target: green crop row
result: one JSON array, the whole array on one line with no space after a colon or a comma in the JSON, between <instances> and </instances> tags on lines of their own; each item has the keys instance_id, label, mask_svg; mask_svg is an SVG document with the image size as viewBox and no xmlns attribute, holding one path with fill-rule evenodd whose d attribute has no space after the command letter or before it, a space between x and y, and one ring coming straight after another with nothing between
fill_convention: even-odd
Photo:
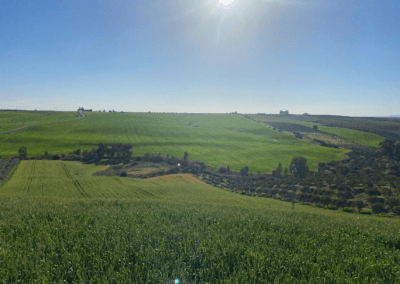
<instances>
[{"instance_id":1,"label":"green crop row","mask_svg":"<svg viewBox=\"0 0 400 284\"><path fill-rule=\"evenodd\" d=\"M285 167L289 166L290 162L294 156L301 155L308 159L310 169L316 169L319 161L341 160L346 151L317 146L293 137L293 135L284 134L238 115L203 115L189 116L165 114L98 113L87 113L87 117L83 119L75 119L64 121L59 117L56 123L37 124L10 134L0 134L0 156L17 156L19 148L23 146L27 148L28 156L36 156L43 155L46 151L50 153L68 153L77 149L86 150L94 149L98 143L126 143L133 144L133 155L142 156L148 153L159 153L172 155L181 158L184 152L188 151L190 160L201 160L212 166L229 165L232 170L239 170L247 164L251 172L269 172L280 163ZM16 120L19 114L15 113L0 113L0 117L4 115L15 115ZM263 135L254 135L245 131L258 133Z\"/></svg>"},{"instance_id":2,"label":"green crop row","mask_svg":"<svg viewBox=\"0 0 400 284\"><path fill-rule=\"evenodd\" d=\"M5 283L23 282L28 283L40 282L45 283L173 283L173 279L179 279L181 283L398 283L400 279L400 246L398 221L366 218L343 218L286 210L253 209L241 207L182 202L178 199L174 202L111 200L58 199L3 197L0 201L0 279Z\"/></svg>"}]
</instances>

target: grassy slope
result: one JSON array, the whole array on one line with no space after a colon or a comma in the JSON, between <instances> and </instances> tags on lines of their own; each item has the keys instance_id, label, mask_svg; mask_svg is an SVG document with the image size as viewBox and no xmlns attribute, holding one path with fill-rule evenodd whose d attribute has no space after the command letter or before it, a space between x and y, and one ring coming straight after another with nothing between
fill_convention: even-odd
<instances>
[{"instance_id":1,"label":"grassy slope","mask_svg":"<svg viewBox=\"0 0 400 284\"><path fill-rule=\"evenodd\" d=\"M349 129L336 127L324 127L322 126L318 128L320 130L334 134L345 138L357 143L368 146L379 147L379 143L384 141L385 138L381 136L371 133Z\"/></svg>"},{"instance_id":2,"label":"grassy slope","mask_svg":"<svg viewBox=\"0 0 400 284\"><path fill-rule=\"evenodd\" d=\"M282 122L298 124L310 127L312 128L315 125L317 125L319 130L334 134L360 144L368 146L378 147L380 142L384 141L384 137L371 133L355 130L343 128L335 127L330 127L322 126L321 124L317 123L304 122L293 119L284 119L277 117L269 117L253 115L252 118L263 122Z\"/></svg>"},{"instance_id":3,"label":"grassy slope","mask_svg":"<svg viewBox=\"0 0 400 284\"><path fill-rule=\"evenodd\" d=\"M277 167L280 161L284 167L288 167L293 156L301 155L307 158L310 168L316 169L318 161L341 160L345 151L321 147L296 139L291 135L283 134L238 115L214 115L185 117L181 115L172 115L113 113L89 113L85 119L74 120L60 123L35 125L19 132L0 136L0 143L2 143L1 156L8 156L17 155L17 151L20 146L27 146L29 156L42 155L46 150L50 153L69 153L78 148L89 150L95 148L97 143L132 143L134 155L143 155L147 153L160 153L182 157L185 150L189 152L189 160L201 160L212 166L228 165L235 171L247 164L252 172L268 172ZM237 131L242 129L261 131L263 135L256 135ZM281 137L278 141L269 138L274 137Z\"/></svg>"},{"instance_id":4,"label":"grassy slope","mask_svg":"<svg viewBox=\"0 0 400 284\"><path fill-rule=\"evenodd\" d=\"M22 111L15 112L0 112L0 133L2 133L9 130L16 129L23 126L30 125L42 124L57 123L63 121L68 121L78 119L80 118L80 115L75 112L44 112Z\"/></svg>"},{"instance_id":5,"label":"grassy slope","mask_svg":"<svg viewBox=\"0 0 400 284\"><path fill-rule=\"evenodd\" d=\"M26 283L41 282L58 283L64 280L68 282L153 283L172 283L172 279L179 278L182 283L214 283L224 280L234 283L315 283L319 282L336 283L398 283L400 279L399 271L400 249L400 222L398 218L387 219L325 210L299 205L292 211L290 203L268 199L243 196L204 185L183 185L179 183L165 183L135 179L91 176L99 167L72 162L52 161L23 161L7 185L0 190L0 279L12 283L21 280ZM92 197L77 194L76 182ZM65 199L59 197L73 197Z\"/></svg>"}]
</instances>

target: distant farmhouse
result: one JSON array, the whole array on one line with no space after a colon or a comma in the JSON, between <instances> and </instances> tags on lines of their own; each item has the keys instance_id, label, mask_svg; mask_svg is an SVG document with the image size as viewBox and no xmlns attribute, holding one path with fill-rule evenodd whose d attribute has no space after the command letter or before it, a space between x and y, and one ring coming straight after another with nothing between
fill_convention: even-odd
<instances>
[{"instance_id":1,"label":"distant farmhouse","mask_svg":"<svg viewBox=\"0 0 400 284\"><path fill-rule=\"evenodd\" d=\"M288 110L284 111L281 110L280 113L280 115L289 116L289 111Z\"/></svg>"},{"instance_id":2,"label":"distant farmhouse","mask_svg":"<svg viewBox=\"0 0 400 284\"><path fill-rule=\"evenodd\" d=\"M79 107L81 108L78 108L78 112L83 111L81 112L85 111L90 112L93 110L91 109L84 109L83 107Z\"/></svg>"}]
</instances>

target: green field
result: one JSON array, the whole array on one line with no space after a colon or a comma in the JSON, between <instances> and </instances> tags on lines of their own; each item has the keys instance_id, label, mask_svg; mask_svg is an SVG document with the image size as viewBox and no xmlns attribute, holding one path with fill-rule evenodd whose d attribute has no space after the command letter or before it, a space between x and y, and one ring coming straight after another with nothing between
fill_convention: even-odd
<instances>
[{"instance_id":1,"label":"green field","mask_svg":"<svg viewBox=\"0 0 400 284\"><path fill-rule=\"evenodd\" d=\"M290 203L271 199L243 196L206 185L192 185L177 183L166 183L126 178L91 176L101 167L74 162L49 161L22 161L12 177L0 190L0 278L3 283L125 283L174 283L173 279L180 279L180 283L400 283L400 218L384 218L326 210L297 204L292 211Z\"/></svg>"},{"instance_id":2,"label":"green field","mask_svg":"<svg viewBox=\"0 0 400 284\"><path fill-rule=\"evenodd\" d=\"M18 156L18 148L26 145L29 157L43 155L45 151L53 154L58 153L69 153L79 148L83 150L92 150L99 143L128 143L133 144L133 155L142 156L147 153L159 153L172 155L181 158L184 152L188 151L190 160L201 160L212 166L218 167L222 165L230 166L234 171L248 165L251 172L269 172L281 162L284 167L288 167L292 158L299 155L303 156L308 159L308 164L311 169L317 169L317 162L324 161L339 160L343 158L345 151L314 145L296 138L292 135L280 133L260 124L238 115L202 115L190 116L167 114L98 113L87 113L87 118L81 119L71 118L72 114L68 113L55 114L54 123L49 122L35 125L33 121L25 121L24 124L34 125L19 131L8 134L0 134L0 157ZM19 112L9 113L4 112L0 115L13 116L17 120ZM43 114L31 112L32 116ZM251 133L260 133L263 135L255 135ZM271 139L278 136L279 140Z\"/></svg>"},{"instance_id":3,"label":"green field","mask_svg":"<svg viewBox=\"0 0 400 284\"><path fill-rule=\"evenodd\" d=\"M379 143L384 141L385 138L381 136L371 133L349 129L336 127L324 127L322 126L317 129L337 135L350 140L356 143L357 143L368 146L379 147Z\"/></svg>"},{"instance_id":4,"label":"green field","mask_svg":"<svg viewBox=\"0 0 400 284\"><path fill-rule=\"evenodd\" d=\"M279 122L292 123L307 126L311 128L315 125L317 125L319 130L330 133L334 134L347 139L359 144L368 146L379 147L379 143L384 141L384 137L371 133L356 130L337 127L328 127L321 125L323 124L309 122L305 122L294 119L285 119L277 117L271 116L265 116L249 115L252 119L263 122Z\"/></svg>"},{"instance_id":5,"label":"green field","mask_svg":"<svg viewBox=\"0 0 400 284\"><path fill-rule=\"evenodd\" d=\"M72 121L80 118L80 115L76 112L45 112L23 111L12 112L8 111L0 112L0 133L2 133L14 129L29 125L51 124L68 121Z\"/></svg>"}]
</instances>

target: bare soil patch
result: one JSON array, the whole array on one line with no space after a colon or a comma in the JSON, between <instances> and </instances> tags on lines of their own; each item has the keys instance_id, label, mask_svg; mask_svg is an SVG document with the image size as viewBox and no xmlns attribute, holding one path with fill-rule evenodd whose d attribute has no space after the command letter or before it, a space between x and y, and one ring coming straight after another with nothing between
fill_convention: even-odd
<instances>
[{"instance_id":1,"label":"bare soil patch","mask_svg":"<svg viewBox=\"0 0 400 284\"><path fill-rule=\"evenodd\" d=\"M147 178L165 174L169 170L171 166L163 162L159 163L155 163L142 161L140 162L135 162L127 164L123 164L111 166L102 171L96 173L95 175L112 176L121 176L121 174L126 173L125 176L133 178Z\"/></svg>"},{"instance_id":2,"label":"bare soil patch","mask_svg":"<svg viewBox=\"0 0 400 284\"><path fill-rule=\"evenodd\" d=\"M304 132L317 133L318 131L306 126L298 124L281 122L267 122L266 124L283 131L290 132Z\"/></svg>"},{"instance_id":3,"label":"bare soil patch","mask_svg":"<svg viewBox=\"0 0 400 284\"><path fill-rule=\"evenodd\" d=\"M193 184L206 184L206 183L198 179L190 174L173 174L171 175L160 176L151 178L147 179L149 180L165 182L179 182Z\"/></svg>"},{"instance_id":4,"label":"bare soil patch","mask_svg":"<svg viewBox=\"0 0 400 284\"><path fill-rule=\"evenodd\" d=\"M349 149L353 148L357 146L357 144L349 140L339 136L331 134L327 134L327 133L321 131L320 133L315 133L307 132L303 134L303 139L315 144L321 144L321 141L325 142L325 143L334 145L340 147L344 148Z\"/></svg>"}]
</instances>

